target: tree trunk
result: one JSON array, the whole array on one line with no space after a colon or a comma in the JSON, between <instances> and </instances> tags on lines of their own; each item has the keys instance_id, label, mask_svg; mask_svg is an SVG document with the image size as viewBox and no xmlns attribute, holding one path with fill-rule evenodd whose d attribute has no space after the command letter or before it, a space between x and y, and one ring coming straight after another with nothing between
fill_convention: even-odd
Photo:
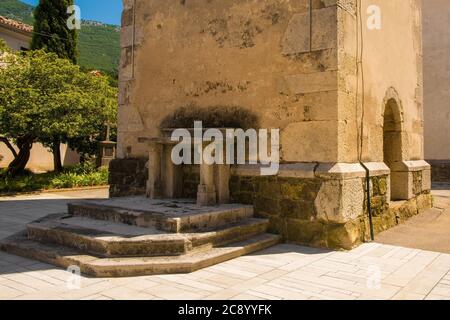
<instances>
[{"instance_id":1,"label":"tree trunk","mask_svg":"<svg viewBox=\"0 0 450 320\"><path fill-rule=\"evenodd\" d=\"M32 147L33 143L33 138L29 137L26 137L17 139L17 147L19 148L19 152L17 156L8 166L7 175L14 177L23 172L29 160Z\"/></svg>"},{"instance_id":2,"label":"tree trunk","mask_svg":"<svg viewBox=\"0 0 450 320\"><path fill-rule=\"evenodd\" d=\"M57 172L61 172L63 171L63 167L61 162L61 158L60 145L61 144L59 139L55 137L53 141L52 150L53 154L54 166L54 171Z\"/></svg>"},{"instance_id":3,"label":"tree trunk","mask_svg":"<svg viewBox=\"0 0 450 320\"><path fill-rule=\"evenodd\" d=\"M13 155L15 159L18 155L16 151L12 145L6 137L0 137L0 142L3 142L11 152Z\"/></svg>"}]
</instances>

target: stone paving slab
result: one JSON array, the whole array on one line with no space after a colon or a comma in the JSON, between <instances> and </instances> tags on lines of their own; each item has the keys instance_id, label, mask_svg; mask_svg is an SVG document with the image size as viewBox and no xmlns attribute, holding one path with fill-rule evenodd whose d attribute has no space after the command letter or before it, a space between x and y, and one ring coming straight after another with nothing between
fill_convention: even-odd
<instances>
[{"instance_id":1,"label":"stone paving slab","mask_svg":"<svg viewBox=\"0 0 450 320\"><path fill-rule=\"evenodd\" d=\"M376 241L381 243L419 249L446 253L450 254L450 185L441 185L432 191L434 199L434 208L414 217L402 224L384 232L376 236Z\"/></svg>"},{"instance_id":2,"label":"stone paving slab","mask_svg":"<svg viewBox=\"0 0 450 320\"><path fill-rule=\"evenodd\" d=\"M215 299L248 300L269 299L341 299L345 300L366 299L417 299L450 300L450 254L435 252L389 244L375 243L368 243L348 252L335 252L286 244L282 244L254 254L242 257L186 275L170 275L115 279L111 278L98 279L83 277L73 279L67 271L45 264L0 252L0 299L79 299L100 300L123 299L182 299L186 300ZM16 232L10 228L9 223L13 224L15 228L23 229L26 223L49 214L63 212L68 201L72 200L77 196L72 194L65 198L62 194L54 195L49 194L32 197L17 197L13 200L0 198L0 235L8 236ZM94 195L90 196L105 197L105 193ZM80 194L80 199L87 196Z\"/></svg>"}]
</instances>

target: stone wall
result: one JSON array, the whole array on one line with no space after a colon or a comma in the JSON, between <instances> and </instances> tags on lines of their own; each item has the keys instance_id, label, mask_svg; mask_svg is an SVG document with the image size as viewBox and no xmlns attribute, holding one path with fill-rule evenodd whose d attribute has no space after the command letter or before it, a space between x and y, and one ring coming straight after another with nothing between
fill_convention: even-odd
<instances>
[{"instance_id":1,"label":"stone wall","mask_svg":"<svg viewBox=\"0 0 450 320\"><path fill-rule=\"evenodd\" d=\"M442 183L450 183L450 160L429 160L427 161L431 164L432 170L432 180L433 182Z\"/></svg>"},{"instance_id":2,"label":"stone wall","mask_svg":"<svg viewBox=\"0 0 450 320\"><path fill-rule=\"evenodd\" d=\"M309 177L265 177L233 174L230 184L231 195L234 202L254 205L256 214L260 217L270 219L270 231L283 235L285 241L313 246L337 249L350 249L370 239L370 231L366 187L366 180L364 172L360 171L356 177L343 177L339 178L317 174L318 170ZM428 190L422 190L422 184L417 184L417 193L415 197L406 201L390 202L390 182L389 175L381 172L370 178L371 204L374 230L376 234L395 226L422 211L431 207L431 196ZM416 172L417 180L421 174Z\"/></svg>"},{"instance_id":3,"label":"stone wall","mask_svg":"<svg viewBox=\"0 0 450 320\"><path fill-rule=\"evenodd\" d=\"M110 197L118 197L140 195L146 195L146 185L148 178L148 170L146 165L149 159L141 158L139 159L116 159L110 162L109 171Z\"/></svg>"},{"instance_id":4,"label":"stone wall","mask_svg":"<svg viewBox=\"0 0 450 320\"><path fill-rule=\"evenodd\" d=\"M186 198L196 199L197 197L198 187L200 183L200 171L198 166L190 165L185 165L187 166L183 166L183 197Z\"/></svg>"},{"instance_id":5,"label":"stone wall","mask_svg":"<svg viewBox=\"0 0 450 320\"><path fill-rule=\"evenodd\" d=\"M424 51L423 55L424 65L424 88L425 154L425 158L429 160L433 165L433 180L437 182L450 182L450 110L449 106L450 96L450 61L448 58L448 53L450 49L450 38L449 34L450 26L450 1L444 0L426 0L422 2L423 10L423 43Z\"/></svg>"},{"instance_id":6,"label":"stone wall","mask_svg":"<svg viewBox=\"0 0 450 320\"><path fill-rule=\"evenodd\" d=\"M338 110L338 48L337 25L338 16L353 6L351 1L338 1L345 6L337 6L337 0L276 0L252 1L248 0L196 1L137 0L133 8L133 1L124 1L122 36L122 56L120 68L120 83L118 157L146 157L147 145L138 143L139 137L154 137L160 135L160 126L167 117L187 106L195 106L205 110L212 107L237 107L255 114L262 128L276 128L281 130L281 156L284 161L295 162L317 161L334 162L348 153L346 148L339 156L339 123L351 122L345 112L340 120ZM353 131L354 127L347 127L346 132ZM296 138L301 135L303 144Z\"/></svg>"}]
</instances>

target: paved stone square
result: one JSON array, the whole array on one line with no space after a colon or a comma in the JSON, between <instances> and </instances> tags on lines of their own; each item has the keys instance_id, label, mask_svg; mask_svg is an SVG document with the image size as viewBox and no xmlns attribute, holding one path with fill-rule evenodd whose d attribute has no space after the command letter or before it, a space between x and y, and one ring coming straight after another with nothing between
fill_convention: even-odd
<instances>
[{"instance_id":1,"label":"paved stone square","mask_svg":"<svg viewBox=\"0 0 450 320\"><path fill-rule=\"evenodd\" d=\"M217 299L346 299L450 299L450 254L433 251L433 244L427 244L430 250L417 249L412 242L410 247L396 245L409 235L404 230L396 237L394 228L389 236L381 235L382 243L368 243L348 252L334 252L287 244L281 244L264 251L220 264L191 274L155 276L134 278L100 279L82 277L79 287L68 272L49 265L0 252L0 299ZM0 198L0 238L6 237L24 228L26 223L52 213L64 212L66 203L77 199L107 198L107 190L59 193ZM417 223L439 217L438 221L447 221L450 204L450 192L444 188L435 191L437 210L417 217ZM438 231L440 241L445 241L445 232ZM414 229L414 220L407 226Z\"/></svg>"}]
</instances>

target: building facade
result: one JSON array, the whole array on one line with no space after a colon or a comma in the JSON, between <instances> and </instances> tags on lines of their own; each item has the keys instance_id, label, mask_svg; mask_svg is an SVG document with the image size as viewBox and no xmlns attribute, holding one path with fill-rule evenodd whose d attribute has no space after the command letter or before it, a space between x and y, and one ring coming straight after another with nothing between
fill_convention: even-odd
<instances>
[{"instance_id":1,"label":"building facade","mask_svg":"<svg viewBox=\"0 0 450 320\"><path fill-rule=\"evenodd\" d=\"M423 2L423 10L424 30L423 34L424 52L424 93L425 115L425 156L427 160L432 166L433 171L432 173L433 181L440 182L450 182L450 60L448 57L448 50L450 50L450 2L443 0L428 0Z\"/></svg>"},{"instance_id":2,"label":"building facade","mask_svg":"<svg viewBox=\"0 0 450 320\"><path fill-rule=\"evenodd\" d=\"M258 216L270 218L272 231L281 234L286 241L330 248L350 248L369 239L371 228L376 233L396 225L431 205L430 166L424 161L422 43L421 0L394 1L388 0L286 0L162 1L126 0L122 20L119 117L117 159L111 165L111 194L117 196L146 193L152 197L158 183L164 197L174 196L172 185L182 186L175 194L181 197L194 197L208 185L205 170L194 166L173 167L169 164L160 166L171 147L160 144L169 129L189 126L189 120L213 121L216 127L249 127L280 130L280 172L274 176L261 176L253 165L234 165L229 167L229 201L253 205Z\"/></svg>"},{"instance_id":3,"label":"building facade","mask_svg":"<svg viewBox=\"0 0 450 320\"><path fill-rule=\"evenodd\" d=\"M33 27L23 23L1 16L0 17L0 38L2 38L10 48L16 51L24 50L28 50L31 41L32 35Z\"/></svg>"}]
</instances>

